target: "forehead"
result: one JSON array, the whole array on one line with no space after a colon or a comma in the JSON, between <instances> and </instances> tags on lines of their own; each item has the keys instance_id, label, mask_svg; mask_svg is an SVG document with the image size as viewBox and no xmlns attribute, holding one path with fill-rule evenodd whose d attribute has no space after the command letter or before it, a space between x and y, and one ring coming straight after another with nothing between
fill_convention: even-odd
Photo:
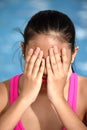
<instances>
[{"instance_id":1,"label":"forehead","mask_svg":"<svg viewBox=\"0 0 87 130\"><path fill-rule=\"evenodd\" d=\"M31 48L36 49L38 47L43 51L44 55L48 55L48 50L52 47L56 45L60 51L61 53L62 48L67 48L65 49L70 50L69 45L69 44L63 41L60 37L60 36L57 35L57 36L53 34L49 34L45 35L46 34L41 34L39 35L34 36L36 37L32 37L34 38L30 40L28 44L27 49L28 50Z\"/></svg>"}]
</instances>

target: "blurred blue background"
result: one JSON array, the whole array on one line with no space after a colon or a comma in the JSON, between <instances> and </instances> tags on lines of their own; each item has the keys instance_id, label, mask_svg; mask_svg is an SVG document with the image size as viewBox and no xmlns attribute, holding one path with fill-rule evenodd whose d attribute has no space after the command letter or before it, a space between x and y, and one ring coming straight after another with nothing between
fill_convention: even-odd
<instances>
[{"instance_id":1,"label":"blurred blue background","mask_svg":"<svg viewBox=\"0 0 87 130\"><path fill-rule=\"evenodd\" d=\"M79 51L77 55L73 67L74 65L74 70L79 74L85 76L87 76L87 0L62 0L64 1L56 0L0 0L0 81L2 81L10 78L16 74L21 73L22 73L23 69L22 59L21 58L21 51L20 44L23 39L21 35L21 34L14 30L18 27L22 30L22 32L25 27L25 26L32 15L41 10L49 9L53 9L61 11L67 14L71 18L75 25L76 31L76 45L80 46L79 47Z\"/></svg>"}]
</instances>

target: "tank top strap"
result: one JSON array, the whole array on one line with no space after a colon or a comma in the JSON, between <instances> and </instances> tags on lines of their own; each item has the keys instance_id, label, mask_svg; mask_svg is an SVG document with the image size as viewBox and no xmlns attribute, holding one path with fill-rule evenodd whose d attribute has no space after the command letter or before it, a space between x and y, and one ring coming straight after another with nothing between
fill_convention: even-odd
<instances>
[{"instance_id":1,"label":"tank top strap","mask_svg":"<svg viewBox=\"0 0 87 130\"><path fill-rule=\"evenodd\" d=\"M73 110L75 112L76 112L77 98L78 84L78 75L76 73L72 73L70 79L70 85L68 95L68 102L70 106Z\"/></svg>"},{"instance_id":2,"label":"tank top strap","mask_svg":"<svg viewBox=\"0 0 87 130\"><path fill-rule=\"evenodd\" d=\"M21 75L22 74L18 75L17 75L13 77L10 81L10 106L18 97L18 82Z\"/></svg>"},{"instance_id":3,"label":"tank top strap","mask_svg":"<svg viewBox=\"0 0 87 130\"><path fill-rule=\"evenodd\" d=\"M12 105L12 104L18 97L18 88L19 84L18 86L19 82L19 79L22 74L21 74L14 76L10 81L10 105ZM20 119L19 121L15 127L14 130L25 130L21 121Z\"/></svg>"},{"instance_id":4,"label":"tank top strap","mask_svg":"<svg viewBox=\"0 0 87 130\"><path fill-rule=\"evenodd\" d=\"M78 89L78 75L76 73L72 73L70 77L70 82L68 94L68 103L75 113L77 111L76 107L77 103L77 95L78 91L77 93ZM66 130L66 128L63 128L63 130Z\"/></svg>"}]
</instances>

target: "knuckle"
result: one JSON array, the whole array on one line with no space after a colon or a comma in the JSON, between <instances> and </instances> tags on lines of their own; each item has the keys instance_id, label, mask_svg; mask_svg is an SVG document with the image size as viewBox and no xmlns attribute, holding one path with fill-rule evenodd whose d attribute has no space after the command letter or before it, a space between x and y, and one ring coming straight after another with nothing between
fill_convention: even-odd
<instances>
[{"instance_id":1,"label":"knuckle","mask_svg":"<svg viewBox=\"0 0 87 130\"><path fill-rule=\"evenodd\" d=\"M34 64L35 60L33 59L30 60L30 65Z\"/></svg>"},{"instance_id":2,"label":"knuckle","mask_svg":"<svg viewBox=\"0 0 87 130\"><path fill-rule=\"evenodd\" d=\"M61 58L57 57L57 62L61 62Z\"/></svg>"},{"instance_id":3,"label":"knuckle","mask_svg":"<svg viewBox=\"0 0 87 130\"><path fill-rule=\"evenodd\" d=\"M31 75L28 73L24 73L24 78L28 80L30 79Z\"/></svg>"},{"instance_id":4,"label":"knuckle","mask_svg":"<svg viewBox=\"0 0 87 130\"><path fill-rule=\"evenodd\" d=\"M50 70L50 66L48 66L47 69Z\"/></svg>"},{"instance_id":5,"label":"knuckle","mask_svg":"<svg viewBox=\"0 0 87 130\"><path fill-rule=\"evenodd\" d=\"M35 82L35 76L34 74L31 78L31 80Z\"/></svg>"},{"instance_id":6,"label":"knuckle","mask_svg":"<svg viewBox=\"0 0 87 130\"><path fill-rule=\"evenodd\" d=\"M28 56L26 56L25 60L28 62L30 58L29 54Z\"/></svg>"},{"instance_id":7,"label":"knuckle","mask_svg":"<svg viewBox=\"0 0 87 130\"><path fill-rule=\"evenodd\" d=\"M27 72L26 77L29 78L31 77L31 73L29 72Z\"/></svg>"},{"instance_id":8,"label":"knuckle","mask_svg":"<svg viewBox=\"0 0 87 130\"><path fill-rule=\"evenodd\" d=\"M41 61L40 59L37 59L35 65L39 65Z\"/></svg>"},{"instance_id":9,"label":"knuckle","mask_svg":"<svg viewBox=\"0 0 87 130\"><path fill-rule=\"evenodd\" d=\"M37 68L39 67L39 64L37 63L35 63L34 67Z\"/></svg>"},{"instance_id":10,"label":"knuckle","mask_svg":"<svg viewBox=\"0 0 87 130\"><path fill-rule=\"evenodd\" d=\"M53 66L56 66L56 62L52 62Z\"/></svg>"},{"instance_id":11,"label":"knuckle","mask_svg":"<svg viewBox=\"0 0 87 130\"><path fill-rule=\"evenodd\" d=\"M39 72L43 72L44 71L44 67L42 66L41 65Z\"/></svg>"},{"instance_id":12,"label":"knuckle","mask_svg":"<svg viewBox=\"0 0 87 130\"><path fill-rule=\"evenodd\" d=\"M26 58L25 63L25 64L29 64L27 63L29 62Z\"/></svg>"},{"instance_id":13,"label":"knuckle","mask_svg":"<svg viewBox=\"0 0 87 130\"><path fill-rule=\"evenodd\" d=\"M32 69L33 67L33 66L31 62L28 66L27 71L28 69L28 71Z\"/></svg>"},{"instance_id":14,"label":"knuckle","mask_svg":"<svg viewBox=\"0 0 87 130\"><path fill-rule=\"evenodd\" d=\"M68 60L64 60L64 63L68 65Z\"/></svg>"}]
</instances>

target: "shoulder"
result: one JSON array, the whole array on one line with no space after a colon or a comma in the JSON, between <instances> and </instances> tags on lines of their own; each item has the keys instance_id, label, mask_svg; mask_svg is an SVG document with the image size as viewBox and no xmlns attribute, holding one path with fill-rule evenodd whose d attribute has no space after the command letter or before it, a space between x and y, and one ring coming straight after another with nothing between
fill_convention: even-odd
<instances>
[{"instance_id":1,"label":"shoulder","mask_svg":"<svg viewBox=\"0 0 87 130\"><path fill-rule=\"evenodd\" d=\"M78 81L80 86L85 87L86 90L87 88L87 77L86 77L79 75L78 76Z\"/></svg>"},{"instance_id":2,"label":"shoulder","mask_svg":"<svg viewBox=\"0 0 87 130\"><path fill-rule=\"evenodd\" d=\"M8 103L10 103L9 98L10 100L10 86L11 80L17 76L20 76L22 74L19 74L12 77L12 78L2 82L0 82L0 114L1 114L7 110L10 104ZM22 82L19 82L19 87L21 83Z\"/></svg>"},{"instance_id":3,"label":"shoulder","mask_svg":"<svg viewBox=\"0 0 87 130\"><path fill-rule=\"evenodd\" d=\"M78 76L78 84L82 94L82 92L86 93L87 96L87 77L86 77L79 75Z\"/></svg>"},{"instance_id":4,"label":"shoulder","mask_svg":"<svg viewBox=\"0 0 87 130\"><path fill-rule=\"evenodd\" d=\"M9 94L10 90L9 92L10 88L9 90L10 86L10 80L7 80L3 82L0 82L0 113L4 111L7 107L9 104Z\"/></svg>"}]
</instances>

